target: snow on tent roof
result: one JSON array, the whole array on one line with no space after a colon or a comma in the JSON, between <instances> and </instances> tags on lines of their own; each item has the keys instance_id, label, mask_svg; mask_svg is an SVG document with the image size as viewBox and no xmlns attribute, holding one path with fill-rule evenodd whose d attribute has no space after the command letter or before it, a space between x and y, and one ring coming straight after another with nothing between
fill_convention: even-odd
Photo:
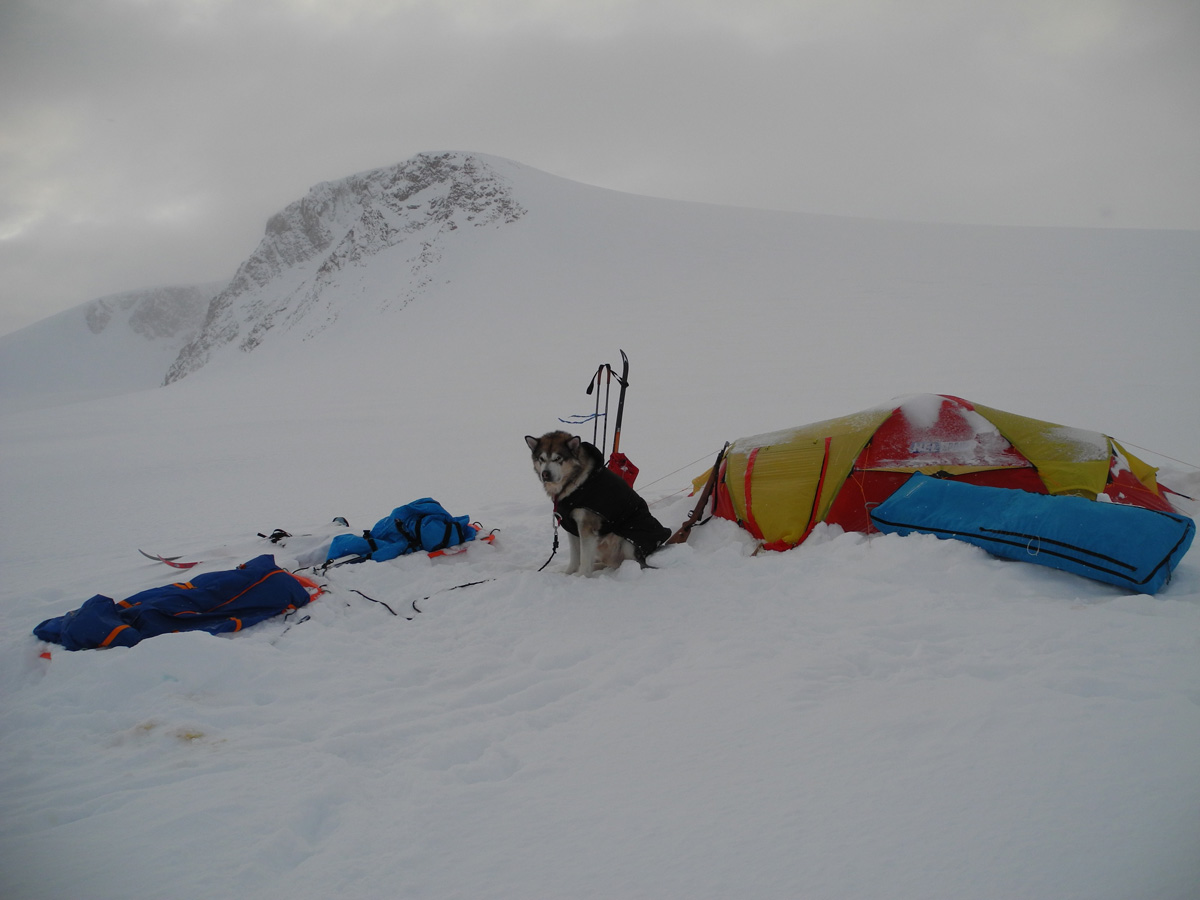
<instances>
[{"instance_id":1,"label":"snow on tent roof","mask_svg":"<svg viewBox=\"0 0 1200 900\"><path fill-rule=\"evenodd\" d=\"M737 439L728 449L717 488L717 514L739 522L773 549L785 549L801 542L818 522L829 522L851 530L870 531L869 510L887 498L916 471L977 484L1049 494L1068 494L1170 511L1155 478L1156 469L1135 457L1107 435L1030 418L977 404L950 395L924 394L902 398L878 407L808 425Z\"/></svg>"}]
</instances>

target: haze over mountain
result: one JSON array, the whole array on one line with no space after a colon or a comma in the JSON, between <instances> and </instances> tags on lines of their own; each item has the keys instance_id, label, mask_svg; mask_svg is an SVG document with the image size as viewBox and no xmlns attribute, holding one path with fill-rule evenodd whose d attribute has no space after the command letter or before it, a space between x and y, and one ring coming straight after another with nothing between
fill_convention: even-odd
<instances>
[{"instance_id":1,"label":"haze over mountain","mask_svg":"<svg viewBox=\"0 0 1200 900\"><path fill-rule=\"evenodd\" d=\"M361 384L408 369L441 370L430 386L403 375L407 390L470 388L475 371L505 374L510 383L537 381L536 402L520 395L512 412L527 417L574 412L582 355L609 358L622 346L635 361L641 409L688 410L699 396L726 436L817 419L908 392L944 391L1043 417L1146 441L1167 454L1200 444L1200 418L1180 406L1177 386L1200 383L1195 338L1200 332L1200 232L942 226L771 212L652 199L580 185L493 156L427 152L400 164L316 186L268 221L263 240L210 304L199 332L192 300L180 300L179 327L166 336L116 345L111 328L95 336L84 326L93 303L0 339L0 372L8 399L49 392L110 392L170 383L203 369L246 365L248 353L277 378L341 377Z\"/></svg>"}]
</instances>

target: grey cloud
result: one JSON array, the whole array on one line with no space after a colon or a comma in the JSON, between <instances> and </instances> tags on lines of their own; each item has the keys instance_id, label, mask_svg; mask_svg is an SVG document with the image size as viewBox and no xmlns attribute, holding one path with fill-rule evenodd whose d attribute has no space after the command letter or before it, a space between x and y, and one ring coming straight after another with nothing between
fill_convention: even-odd
<instances>
[{"instance_id":1,"label":"grey cloud","mask_svg":"<svg viewBox=\"0 0 1200 900\"><path fill-rule=\"evenodd\" d=\"M104 1L13 2L0 15L0 275L0 332L107 292L163 283L226 278L255 245L267 218L316 182L403 160L421 150L462 149L492 153L591 184L679 199L877 217L1013 224L1200 228L1200 115L1200 4L1160 2L1063 3L880 2L587 2L262 4Z\"/></svg>"}]
</instances>

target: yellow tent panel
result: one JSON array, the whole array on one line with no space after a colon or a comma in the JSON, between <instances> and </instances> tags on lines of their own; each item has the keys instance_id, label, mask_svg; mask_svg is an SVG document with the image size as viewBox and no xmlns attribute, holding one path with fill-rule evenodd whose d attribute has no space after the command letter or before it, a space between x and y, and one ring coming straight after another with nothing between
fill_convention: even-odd
<instances>
[{"instance_id":1,"label":"yellow tent panel","mask_svg":"<svg viewBox=\"0 0 1200 900\"><path fill-rule=\"evenodd\" d=\"M736 520L771 547L784 548L800 543L817 523L826 521L861 530L869 528L868 509L888 496L914 471L978 483L1055 494L1077 494L1093 499L1107 491L1113 499L1154 508L1171 509L1159 493L1154 468L1128 453L1105 434L1050 423L976 404L948 395L917 395L884 406L795 428L741 438L729 445L717 490L717 514ZM1115 460L1127 469L1123 492L1111 491ZM855 482L855 491L840 495L849 478Z\"/></svg>"}]
</instances>

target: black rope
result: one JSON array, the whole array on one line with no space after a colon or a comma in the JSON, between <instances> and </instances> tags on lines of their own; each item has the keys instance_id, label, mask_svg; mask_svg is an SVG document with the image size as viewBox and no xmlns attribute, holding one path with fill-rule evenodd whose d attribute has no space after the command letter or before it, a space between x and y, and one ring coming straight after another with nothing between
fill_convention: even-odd
<instances>
[{"instance_id":1,"label":"black rope","mask_svg":"<svg viewBox=\"0 0 1200 900\"><path fill-rule=\"evenodd\" d=\"M311 619L311 615L305 614L302 618L288 624L283 631L270 642L273 645L287 633L294 625L303 624ZM283 621L287 622L288 618L297 611L293 610L284 616Z\"/></svg>"},{"instance_id":2,"label":"black rope","mask_svg":"<svg viewBox=\"0 0 1200 900\"><path fill-rule=\"evenodd\" d=\"M494 581L495 577L455 585L435 592L419 599L423 602L438 594ZM394 617L399 615L390 605L383 601L375 599L356 589L347 589L371 601L383 605ZM417 605L417 600L412 600L411 607L415 613L420 614L424 611ZM414 616L406 616L406 620L412 621Z\"/></svg>"},{"instance_id":3,"label":"black rope","mask_svg":"<svg viewBox=\"0 0 1200 900\"><path fill-rule=\"evenodd\" d=\"M347 589L352 592L358 594L366 599L384 606L393 616L398 616L398 614L390 605L383 601L375 599L356 589Z\"/></svg>"},{"instance_id":4,"label":"black rope","mask_svg":"<svg viewBox=\"0 0 1200 900\"><path fill-rule=\"evenodd\" d=\"M421 598L421 603L438 594L490 582L496 580L494 577L480 580L464 583L443 589ZM417 601L415 599L411 604L413 611L419 614L423 612L417 605ZM414 618L410 616L406 618L410 621Z\"/></svg>"}]
</instances>

